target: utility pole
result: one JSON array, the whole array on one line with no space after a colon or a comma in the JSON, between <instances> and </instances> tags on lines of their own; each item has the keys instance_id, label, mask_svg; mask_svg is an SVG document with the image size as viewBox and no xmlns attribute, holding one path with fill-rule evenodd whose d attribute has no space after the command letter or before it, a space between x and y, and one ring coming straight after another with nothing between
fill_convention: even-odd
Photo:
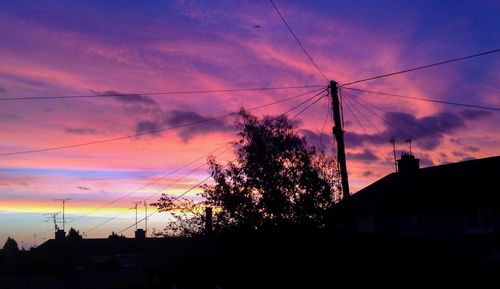
<instances>
[{"instance_id":1,"label":"utility pole","mask_svg":"<svg viewBox=\"0 0 500 289\"><path fill-rule=\"evenodd\" d=\"M70 200L72 199L67 198L65 199L55 199L55 201L62 201L63 208L62 213L62 218L63 230L65 233L65 202Z\"/></svg>"},{"instance_id":2,"label":"utility pole","mask_svg":"<svg viewBox=\"0 0 500 289\"><path fill-rule=\"evenodd\" d=\"M392 144L393 148L394 164L396 173L398 170L396 157L396 153L395 140L396 139L392 138L390 140L391 145Z\"/></svg>"},{"instance_id":3,"label":"utility pole","mask_svg":"<svg viewBox=\"0 0 500 289\"><path fill-rule=\"evenodd\" d=\"M135 210L135 231L137 231L138 227L138 204L140 204L143 202L133 202Z\"/></svg>"},{"instance_id":4,"label":"utility pole","mask_svg":"<svg viewBox=\"0 0 500 289\"><path fill-rule=\"evenodd\" d=\"M330 81L330 86L332 101L332 106L334 121L333 134L336 140L337 144L337 152L338 160L340 168L342 188L342 199L347 200L350 194L349 190L348 175L347 171L345 151L344 138L344 132L342 126L343 125L341 121L342 117L341 112L341 105L339 100L338 91L338 84L334 81Z\"/></svg>"}]
</instances>

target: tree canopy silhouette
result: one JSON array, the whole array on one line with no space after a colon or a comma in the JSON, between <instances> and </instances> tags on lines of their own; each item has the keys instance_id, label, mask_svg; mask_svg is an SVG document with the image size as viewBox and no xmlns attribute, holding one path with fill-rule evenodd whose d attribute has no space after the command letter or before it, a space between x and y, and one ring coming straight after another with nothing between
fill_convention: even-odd
<instances>
[{"instance_id":1,"label":"tree canopy silhouette","mask_svg":"<svg viewBox=\"0 0 500 289\"><path fill-rule=\"evenodd\" d=\"M3 249L5 252L6 253L15 253L19 251L18 244L13 238L9 237L8 237L3 247Z\"/></svg>"},{"instance_id":2,"label":"tree canopy silhouette","mask_svg":"<svg viewBox=\"0 0 500 289\"><path fill-rule=\"evenodd\" d=\"M122 234L118 234L113 231L108 237L109 240L120 240L127 239L125 238L127 237Z\"/></svg>"},{"instance_id":3,"label":"tree canopy silhouette","mask_svg":"<svg viewBox=\"0 0 500 289\"><path fill-rule=\"evenodd\" d=\"M286 116L273 117L267 116L260 119L242 108L236 123L239 138L235 146L236 159L224 166L212 156L208 159L209 171L215 182L213 185L204 185L201 195L205 199L204 205L214 207L213 224L215 230L222 230L234 227L251 230L273 227L302 226L320 228L326 225L326 213L334 205L336 192L339 185L336 160L308 144L305 137L300 136ZM163 211L173 209L173 199L164 194L156 205Z\"/></svg>"},{"instance_id":4,"label":"tree canopy silhouette","mask_svg":"<svg viewBox=\"0 0 500 289\"><path fill-rule=\"evenodd\" d=\"M67 234L66 239L71 240L81 240L82 238L82 237L77 230L71 227Z\"/></svg>"}]
</instances>

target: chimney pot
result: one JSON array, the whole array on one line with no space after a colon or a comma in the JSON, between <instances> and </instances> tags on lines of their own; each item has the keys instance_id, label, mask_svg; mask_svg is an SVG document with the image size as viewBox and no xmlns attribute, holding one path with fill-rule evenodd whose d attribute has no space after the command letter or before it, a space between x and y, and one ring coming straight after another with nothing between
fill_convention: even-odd
<instances>
[{"instance_id":1,"label":"chimney pot","mask_svg":"<svg viewBox=\"0 0 500 289\"><path fill-rule=\"evenodd\" d=\"M419 159L415 158L415 156L410 153L402 153L401 157L398 161L397 159L398 168L398 172L405 174L406 173L410 173L417 172L419 169Z\"/></svg>"}]
</instances>

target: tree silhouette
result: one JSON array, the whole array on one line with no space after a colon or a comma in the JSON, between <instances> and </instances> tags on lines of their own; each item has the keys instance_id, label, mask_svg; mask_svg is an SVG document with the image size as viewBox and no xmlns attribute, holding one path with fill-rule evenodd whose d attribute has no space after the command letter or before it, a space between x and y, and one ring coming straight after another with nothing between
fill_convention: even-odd
<instances>
[{"instance_id":1,"label":"tree silhouette","mask_svg":"<svg viewBox=\"0 0 500 289\"><path fill-rule=\"evenodd\" d=\"M19 251L18 244L13 238L9 237L8 237L3 247L4 252L7 254L11 254L16 253Z\"/></svg>"},{"instance_id":2,"label":"tree silhouette","mask_svg":"<svg viewBox=\"0 0 500 289\"><path fill-rule=\"evenodd\" d=\"M127 238L122 234L118 234L113 231L108 237L109 240L122 240Z\"/></svg>"},{"instance_id":3,"label":"tree silhouette","mask_svg":"<svg viewBox=\"0 0 500 289\"><path fill-rule=\"evenodd\" d=\"M76 229L72 228L70 228L66 237L66 239L71 240L81 240L82 238L82 237Z\"/></svg>"},{"instance_id":4,"label":"tree silhouette","mask_svg":"<svg viewBox=\"0 0 500 289\"><path fill-rule=\"evenodd\" d=\"M239 131L239 138L235 148L236 160L224 166L218 163L213 155L209 159L209 172L215 181L215 185L204 185L201 195L205 198L204 205L214 207L213 224L215 230L222 230L235 227L250 230L279 227L302 226L313 228L323 228L326 224L326 213L335 203L335 193L339 185L337 168L335 159L319 151L313 145L308 145L305 138L299 135L286 116L273 117L267 116L261 119L242 109L236 124ZM165 211L175 209L173 199L164 194L156 205ZM198 214L199 219L204 215Z\"/></svg>"},{"instance_id":5,"label":"tree silhouette","mask_svg":"<svg viewBox=\"0 0 500 289\"><path fill-rule=\"evenodd\" d=\"M204 222L204 216L199 203L193 201L185 198L179 198L165 194L163 194L157 203L150 204L153 206L157 206L160 212L169 212L173 219L169 222L164 230L159 232L155 232L152 234L156 236L173 237L190 237L201 233Z\"/></svg>"}]
</instances>

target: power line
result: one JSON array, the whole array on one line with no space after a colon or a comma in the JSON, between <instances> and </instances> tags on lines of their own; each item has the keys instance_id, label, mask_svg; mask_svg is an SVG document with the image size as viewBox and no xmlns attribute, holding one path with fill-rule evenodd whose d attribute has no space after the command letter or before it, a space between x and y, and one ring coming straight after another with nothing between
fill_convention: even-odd
<instances>
[{"instance_id":1,"label":"power line","mask_svg":"<svg viewBox=\"0 0 500 289\"><path fill-rule=\"evenodd\" d=\"M275 118L282 116L283 116L301 106L318 96L321 93L323 93L323 91L309 98L295 106L294 106L285 112ZM293 117L288 120L291 121L306 110L307 109L324 97L325 96L322 96L316 100L303 109L299 112ZM181 180L192 173L200 168L206 164L202 164L191 171L187 174L176 180L174 182L175 183ZM148 200L152 197L160 192L173 184L174 183L171 183L147 198L144 200ZM217 156L222 154L228 151L228 149L227 149L222 152L217 155ZM187 191L179 196L180 197L187 193ZM237 159L234 160L230 162L233 162Z\"/></svg>"},{"instance_id":2,"label":"power line","mask_svg":"<svg viewBox=\"0 0 500 289\"><path fill-rule=\"evenodd\" d=\"M182 167L159 178L145 185L140 188L135 190L104 205L95 209L87 214L81 215L70 221L67 223L70 223L82 218L83 218L116 202L123 199L128 196L138 191L143 189L152 184L159 181L172 174L179 171L193 163L211 154L216 151L221 149L227 146L228 144L223 145L225 146L220 147L213 151L187 164ZM180 178L177 179L173 182L162 188L156 192L143 200L147 200L156 195L160 192L176 183L194 172L206 164L202 164ZM84 232L84 233L88 233L96 229L118 217L122 215L132 208L128 208L128 209L112 217ZM50 228L49 230L42 232L36 235L43 235L52 230ZM218 154L219 155L228 151L231 148L229 148Z\"/></svg>"},{"instance_id":3,"label":"power line","mask_svg":"<svg viewBox=\"0 0 500 289\"><path fill-rule=\"evenodd\" d=\"M348 98L353 101L360 105L368 111L370 112L391 126L405 134L415 140L417 140L416 138L406 131L400 128L396 125L390 121L383 117L378 114L368 107L361 103L353 97L348 96L350 95L345 94L346 98Z\"/></svg>"},{"instance_id":4,"label":"power line","mask_svg":"<svg viewBox=\"0 0 500 289\"><path fill-rule=\"evenodd\" d=\"M270 1L274 8L277 13L291 34L302 49L310 61L322 76L327 82L329 80L328 79L307 51L300 41L287 22L275 4L273 0L270 0Z\"/></svg>"},{"instance_id":5,"label":"power line","mask_svg":"<svg viewBox=\"0 0 500 289\"><path fill-rule=\"evenodd\" d=\"M396 115L394 115L394 117L409 124L419 128L424 131L425 131L436 134L439 136L443 136L441 134L427 128L416 123L403 118L399 117ZM380 107L368 101L364 100L365 103L374 107L384 113L388 113ZM356 101L353 97L352 99ZM359 105L359 102L358 103Z\"/></svg>"},{"instance_id":6,"label":"power line","mask_svg":"<svg viewBox=\"0 0 500 289\"><path fill-rule=\"evenodd\" d=\"M401 74L409 72L436 66L467 59L481 56L493 53L499 52L500 50L500 49L495 49L488 51L484 52L463 57L451 59L434 63L403 70L391 73L381 75L367 78L354 81L347 83L341 85L341 87L367 81L383 78L399 74Z\"/></svg>"},{"instance_id":7,"label":"power line","mask_svg":"<svg viewBox=\"0 0 500 289\"><path fill-rule=\"evenodd\" d=\"M404 118L399 117L395 114L394 117L411 125L419 128L424 131L426 131L437 136L442 137L444 136L440 133L435 131L427 128ZM387 112L378 106L365 100L363 101L368 104L385 113L387 113ZM490 157L492 156L479 150L478 151L478 152L486 156ZM364 105L358 102L355 98L351 97L351 100L353 100L367 109ZM456 141L457 143L463 146L465 146L464 144L457 140ZM416 140L415 137L414 137L407 133L411 138Z\"/></svg>"},{"instance_id":8,"label":"power line","mask_svg":"<svg viewBox=\"0 0 500 289\"><path fill-rule=\"evenodd\" d=\"M180 199L180 198L188 193L205 182L213 176L209 176L204 179L196 184L186 191L174 198L174 201ZM146 216L138 221L137 223L141 222L147 218L149 218L153 215L159 212L159 211L157 208L156 210ZM135 223L131 225L118 232L118 234L119 234L135 226L137 224Z\"/></svg>"},{"instance_id":9,"label":"power line","mask_svg":"<svg viewBox=\"0 0 500 289\"><path fill-rule=\"evenodd\" d=\"M350 103L349 99L345 98L346 100L346 105L349 110L350 111L352 116L353 116L364 132L365 134L370 140L375 147L381 155L383 160L384 158L385 160L384 154L377 144L373 138L367 131L350 106L355 106ZM392 164L391 165L392 167Z\"/></svg>"},{"instance_id":10,"label":"power line","mask_svg":"<svg viewBox=\"0 0 500 289\"><path fill-rule=\"evenodd\" d=\"M205 163L202 164L196 167L187 173L180 177L175 180L149 196L147 198L143 199L143 201L147 201L158 194L162 191L168 188L177 183L183 179L190 175L201 168L207 164ZM231 147L224 150L215 156L216 157L217 157L227 152Z\"/></svg>"},{"instance_id":11,"label":"power line","mask_svg":"<svg viewBox=\"0 0 500 289\"><path fill-rule=\"evenodd\" d=\"M124 198L138 191L143 189L152 184L186 167L202 158L206 157L206 154L204 156L193 161L180 168L153 181L127 194L104 205L100 207L95 209L89 213L80 216L76 218L71 221L72 222L87 216ZM325 91L324 89L313 96L298 104L294 106L285 112L276 117L277 118L283 116L313 99ZM127 210L116 215L93 227L85 232L83 233L88 233L109 222L130 210L131 209L127 209ZM157 194L168 187L179 181L188 175L197 170L204 165L204 164L194 169L187 174L168 185L155 193L146 199L146 200ZM212 176L209 176L185 192L175 198L176 201L181 197L188 193L201 184L208 180ZM147 218L159 212L156 210L142 219L137 222L141 222ZM229 144L225 144L225 145L211 152L210 154L227 146ZM38 234L39 235L43 235L51 231L51 229L45 231ZM136 225L134 224L126 228L118 233L118 234ZM323 96L308 106L309 107L323 97ZM301 114L304 110L295 115L294 118ZM315 90L306 94L308 94L319 90ZM238 159L237 158L230 162L231 163ZM285 101L284 99L279 102ZM227 152L226 150L221 153ZM30 237L24 240L32 238Z\"/></svg>"},{"instance_id":12,"label":"power line","mask_svg":"<svg viewBox=\"0 0 500 289\"><path fill-rule=\"evenodd\" d=\"M441 100L437 100L428 98L421 98L401 95L383 92L367 90L356 88L343 87L346 89L356 91L369 93L383 95L391 96L409 99L424 101L436 103L447 104L451 105L467 107L471 108L487 110L500 111L500 108L488 106L483 106L471 104L462 103L445 101Z\"/></svg>"},{"instance_id":13,"label":"power line","mask_svg":"<svg viewBox=\"0 0 500 289\"><path fill-rule=\"evenodd\" d=\"M138 191L143 189L152 184L174 173L207 156L207 153L205 155L187 164L180 168L157 179L127 194L104 205L84 215L79 216L71 221L75 221L82 218L87 216L124 198ZM304 104L308 102L312 99L316 97L325 91L324 89L318 93L295 106L278 116L276 118L284 115ZM121 213L108 219L104 222L90 229L93 230L105 224L126 212ZM187 175L186 175L174 181L174 183L178 181L200 168L200 166L189 172ZM152 195L155 195L173 184L173 182L165 187L158 191ZM225 144L225 145L211 152L210 154L227 146L229 144ZM38 234L39 235L43 235L51 231L51 229L45 231ZM195 188L191 188L188 192L183 193L182 196ZM147 218L157 212L154 212L146 217ZM318 91L319 90L315 90L306 94ZM285 101L284 99L279 102ZM30 237L24 240L32 238ZM209 177L205 179L206 181ZM150 197L146 198L149 199Z\"/></svg>"},{"instance_id":14,"label":"power line","mask_svg":"<svg viewBox=\"0 0 500 289\"><path fill-rule=\"evenodd\" d=\"M303 86L294 86L272 87L250 88L209 90L187 91L179 91L157 92L133 93L110 93L87 95L78 95L56 96L27 97L0 98L0 101L25 100L35 100L58 99L90 98L122 97L125 96L143 96L166 95L193 94L214 93L237 92L261 91L274 90L295 89L324 87L324 85L307 85Z\"/></svg>"},{"instance_id":15,"label":"power line","mask_svg":"<svg viewBox=\"0 0 500 289\"><path fill-rule=\"evenodd\" d=\"M188 190L177 196L172 200L174 201L178 200L182 197L211 178L212 176L210 175L193 186L188 189ZM285 112L275 117L275 119L276 119L285 115L295 109L299 107L313 99L325 91L321 91L321 92L309 98L297 105L291 108ZM308 105L305 109L303 109L292 118L288 120L290 121L292 120L302 113L308 108L319 101L320 99L324 97L325 96L322 96L316 100L312 103ZM138 223L141 222L146 219L159 212L158 208L156 210L138 221ZM135 226L137 224L135 223L131 225L118 232L118 234L119 234ZM236 158L228 163L232 163L238 159L238 157L236 157Z\"/></svg>"},{"instance_id":16,"label":"power line","mask_svg":"<svg viewBox=\"0 0 500 289\"><path fill-rule=\"evenodd\" d=\"M167 188L186 177L206 164L202 164L191 171L187 174L176 180L172 183L163 188L156 192L152 195L145 199L143 200L148 200L155 195ZM325 91L321 91L321 92L309 98L302 102L276 117L274 118L277 118L283 116L313 99L319 95L320 94L324 92ZM326 96L321 96L313 102L307 106L291 118L288 120L291 121L297 117L301 114L306 110L323 98ZM179 200L178 199L186 194L196 187L196 186L191 188L187 191L175 198L175 200ZM203 180L200 184L201 184L210 178L210 175L209 177ZM219 155L227 151L228 150L224 150L223 152L219 154ZM142 219L137 222L140 222L146 218ZM230 162L234 162L237 158L234 160ZM148 217L152 215L148 215L147 217ZM153 214L156 213L155 211ZM124 197L120 198L121 199Z\"/></svg>"},{"instance_id":17,"label":"power line","mask_svg":"<svg viewBox=\"0 0 500 289\"><path fill-rule=\"evenodd\" d=\"M320 130L319 142L322 149L324 148L324 146L322 142L322 138L324 134L324 129L329 118L330 114L330 107L329 98L325 98L327 104L326 106L327 110L325 118L322 125L321 132Z\"/></svg>"},{"instance_id":18,"label":"power line","mask_svg":"<svg viewBox=\"0 0 500 289\"><path fill-rule=\"evenodd\" d=\"M162 191L178 182L191 174L195 171L199 169L205 165L206 164L203 164L199 166L192 170L188 173L177 179L171 183L166 186L163 187L159 190L152 194L148 197L143 200L144 201L148 200ZM103 225L108 222L125 213L126 212L123 212L119 214L113 217L112 217L102 224L97 225L96 227L92 228L92 230ZM148 217L152 215L153 214L151 214L135 223L133 224L135 225L146 219ZM188 192L185 193L181 195L183 195L187 193Z\"/></svg>"},{"instance_id":19,"label":"power line","mask_svg":"<svg viewBox=\"0 0 500 289\"><path fill-rule=\"evenodd\" d=\"M138 188L124 195L105 204L85 214L79 216L67 223L73 222L90 215L96 212L129 196L148 187L153 184L158 182L186 168L196 162L202 159L229 145L226 143L225 145L214 150L176 169ZM222 152L226 152L226 150Z\"/></svg>"},{"instance_id":20,"label":"power line","mask_svg":"<svg viewBox=\"0 0 500 289\"><path fill-rule=\"evenodd\" d=\"M98 228L107 223L124 214L131 210L133 208L127 208L127 209L118 214L111 217L107 219L103 222L95 226L84 232L86 234Z\"/></svg>"},{"instance_id":21,"label":"power line","mask_svg":"<svg viewBox=\"0 0 500 289\"><path fill-rule=\"evenodd\" d=\"M151 130L147 132L139 133L131 135L119 137L100 140L63 146L53 147L40 149L0 153L0 156L5 156L23 154L41 152L49 151L72 148L91 145L104 143L134 138L145 135L154 134L170 130L201 124L207 122L224 118L236 115L240 112L233 112L228 114L216 117L207 118L193 122L183 124L155 130ZM249 110L253 110L273 105L300 97L309 94L310 94L321 90L325 88L320 88L315 90L304 93L270 103L247 109Z\"/></svg>"},{"instance_id":22,"label":"power line","mask_svg":"<svg viewBox=\"0 0 500 289\"><path fill-rule=\"evenodd\" d=\"M372 126L378 132L380 137L383 138L384 141L390 141L390 138L380 129L360 110L354 102L351 102L352 107L360 114L362 118ZM344 96L347 96L345 92L342 92Z\"/></svg>"},{"instance_id":23,"label":"power line","mask_svg":"<svg viewBox=\"0 0 500 289\"><path fill-rule=\"evenodd\" d=\"M379 133L378 136L380 138L384 141L382 142L390 142L390 138L375 125L357 106L356 103L352 102L346 97L346 101L350 103L350 104L354 109L354 110L358 112L360 116L374 128ZM377 146L375 143L376 143L374 140L372 135L368 135L373 143ZM343 92L342 93L345 97L345 92Z\"/></svg>"},{"instance_id":24,"label":"power line","mask_svg":"<svg viewBox=\"0 0 500 289\"><path fill-rule=\"evenodd\" d=\"M355 98L345 94L346 97L360 105L368 111L376 116L391 126L405 134L411 139L417 141L415 142L421 143L420 140L415 137L409 133L405 130L402 129L390 121L383 117L378 114L368 107L361 103ZM385 113L387 113L386 111L382 110L374 105L372 103L371 105L373 106ZM408 122L410 122L402 118L395 116L398 119ZM414 126L417 126L425 130L425 128L423 128L418 125L413 123ZM441 136L441 134L434 132L436 134L440 136ZM371 103L365 101L368 105L369 104Z\"/></svg>"},{"instance_id":25,"label":"power line","mask_svg":"<svg viewBox=\"0 0 500 289\"><path fill-rule=\"evenodd\" d=\"M162 188L143 200L148 200L162 191L176 183L191 174L205 165L206 164L202 164L181 177L177 179L173 182ZM103 206L98 208L87 214L79 217L81 218L90 214L120 200L137 191L146 187L152 183L149 184L110 202ZM319 93L314 95L313 97L309 98L288 110L279 116L282 116L302 105L308 102L312 99L316 97L320 94L324 92L323 90ZM118 217L126 212L126 211L113 216L102 223L85 232L86 233L92 231ZM178 200L178 199L186 194L202 183L210 178L210 175L209 177L182 194L176 197L174 200ZM158 212L157 210L149 215L142 219L137 222L140 222ZM175 171L178 171L183 168L194 162L194 161L186 165ZM227 149L222 152L217 155L220 155L224 153L229 149ZM215 150L212 153L226 146L227 144L222 147ZM304 110L298 113L295 117L304 111ZM131 227L124 229L125 231ZM313 104L317 102L316 100ZM310 104L307 108L311 106ZM165 177L159 178L161 179ZM124 231L118 232L120 233Z\"/></svg>"},{"instance_id":26,"label":"power line","mask_svg":"<svg viewBox=\"0 0 500 289\"><path fill-rule=\"evenodd\" d=\"M311 106L315 104L320 100L326 96L327 95L323 95L317 99L313 102L311 103L296 114L291 118L288 120L291 121L293 120L301 114L306 110L310 108Z\"/></svg>"},{"instance_id":27,"label":"power line","mask_svg":"<svg viewBox=\"0 0 500 289\"><path fill-rule=\"evenodd\" d=\"M145 199L144 201L148 200L162 191L183 179L191 174L205 165L206 164L202 164L181 177L177 179L171 183L157 191ZM102 206L85 215L78 217L80 218L84 217L103 208L124 198L144 188L157 181L162 179L167 176L164 176L130 193L129 193ZM99 227L124 214L127 211L125 211L114 216L86 231L85 233L87 233L98 228ZM281 116L286 114L300 106L308 102L315 97L324 92L323 90L319 93L314 95L313 97L309 98L288 110L280 115ZM200 159L199 157L197 160L193 161L169 174L170 175L186 167L191 164ZM191 188L187 191L175 198L174 200L178 200L178 199L186 194L196 187L196 186ZM144 218L138 221L139 223L149 217L158 212L157 210ZM227 144L211 152L210 154L227 146ZM228 148L217 155L220 155L228 151L231 148ZM210 178L210 176L201 182L202 183ZM304 109L295 116L295 117L304 111ZM230 161L233 162L237 159ZM316 100L313 104L317 102ZM310 104L307 108L311 106ZM205 154L202 158L206 156ZM118 232L120 233L124 231Z\"/></svg>"},{"instance_id":28,"label":"power line","mask_svg":"<svg viewBox=\"0 0 500 289\"><path fill-rule=\"evenodd\" d=\"M227 142L226 144L206 154L201 157L194 160L179 168L160 177L133 191L126 194L103 205L85 214L79 216L67 222L67 223L71 223L88 216L104 208L125 198L165 178L183 169L196 162L229 145ZM126 212L121 213L108 219L104 222L94 227L90 230L83 232L86 233L92 231L125 213ZM193 170L188 173L188 174L177 180L155 193L151 196L145 199L146 200L155 195L159 192L172 185L201 167L201 165ZM44 235L53 230L51 229L41 232L36 235ZM25 238L23 241L27 240L32 237ZM226 152L229 149L225 149L222 153Z\"/></svg>"}]
</instances>

